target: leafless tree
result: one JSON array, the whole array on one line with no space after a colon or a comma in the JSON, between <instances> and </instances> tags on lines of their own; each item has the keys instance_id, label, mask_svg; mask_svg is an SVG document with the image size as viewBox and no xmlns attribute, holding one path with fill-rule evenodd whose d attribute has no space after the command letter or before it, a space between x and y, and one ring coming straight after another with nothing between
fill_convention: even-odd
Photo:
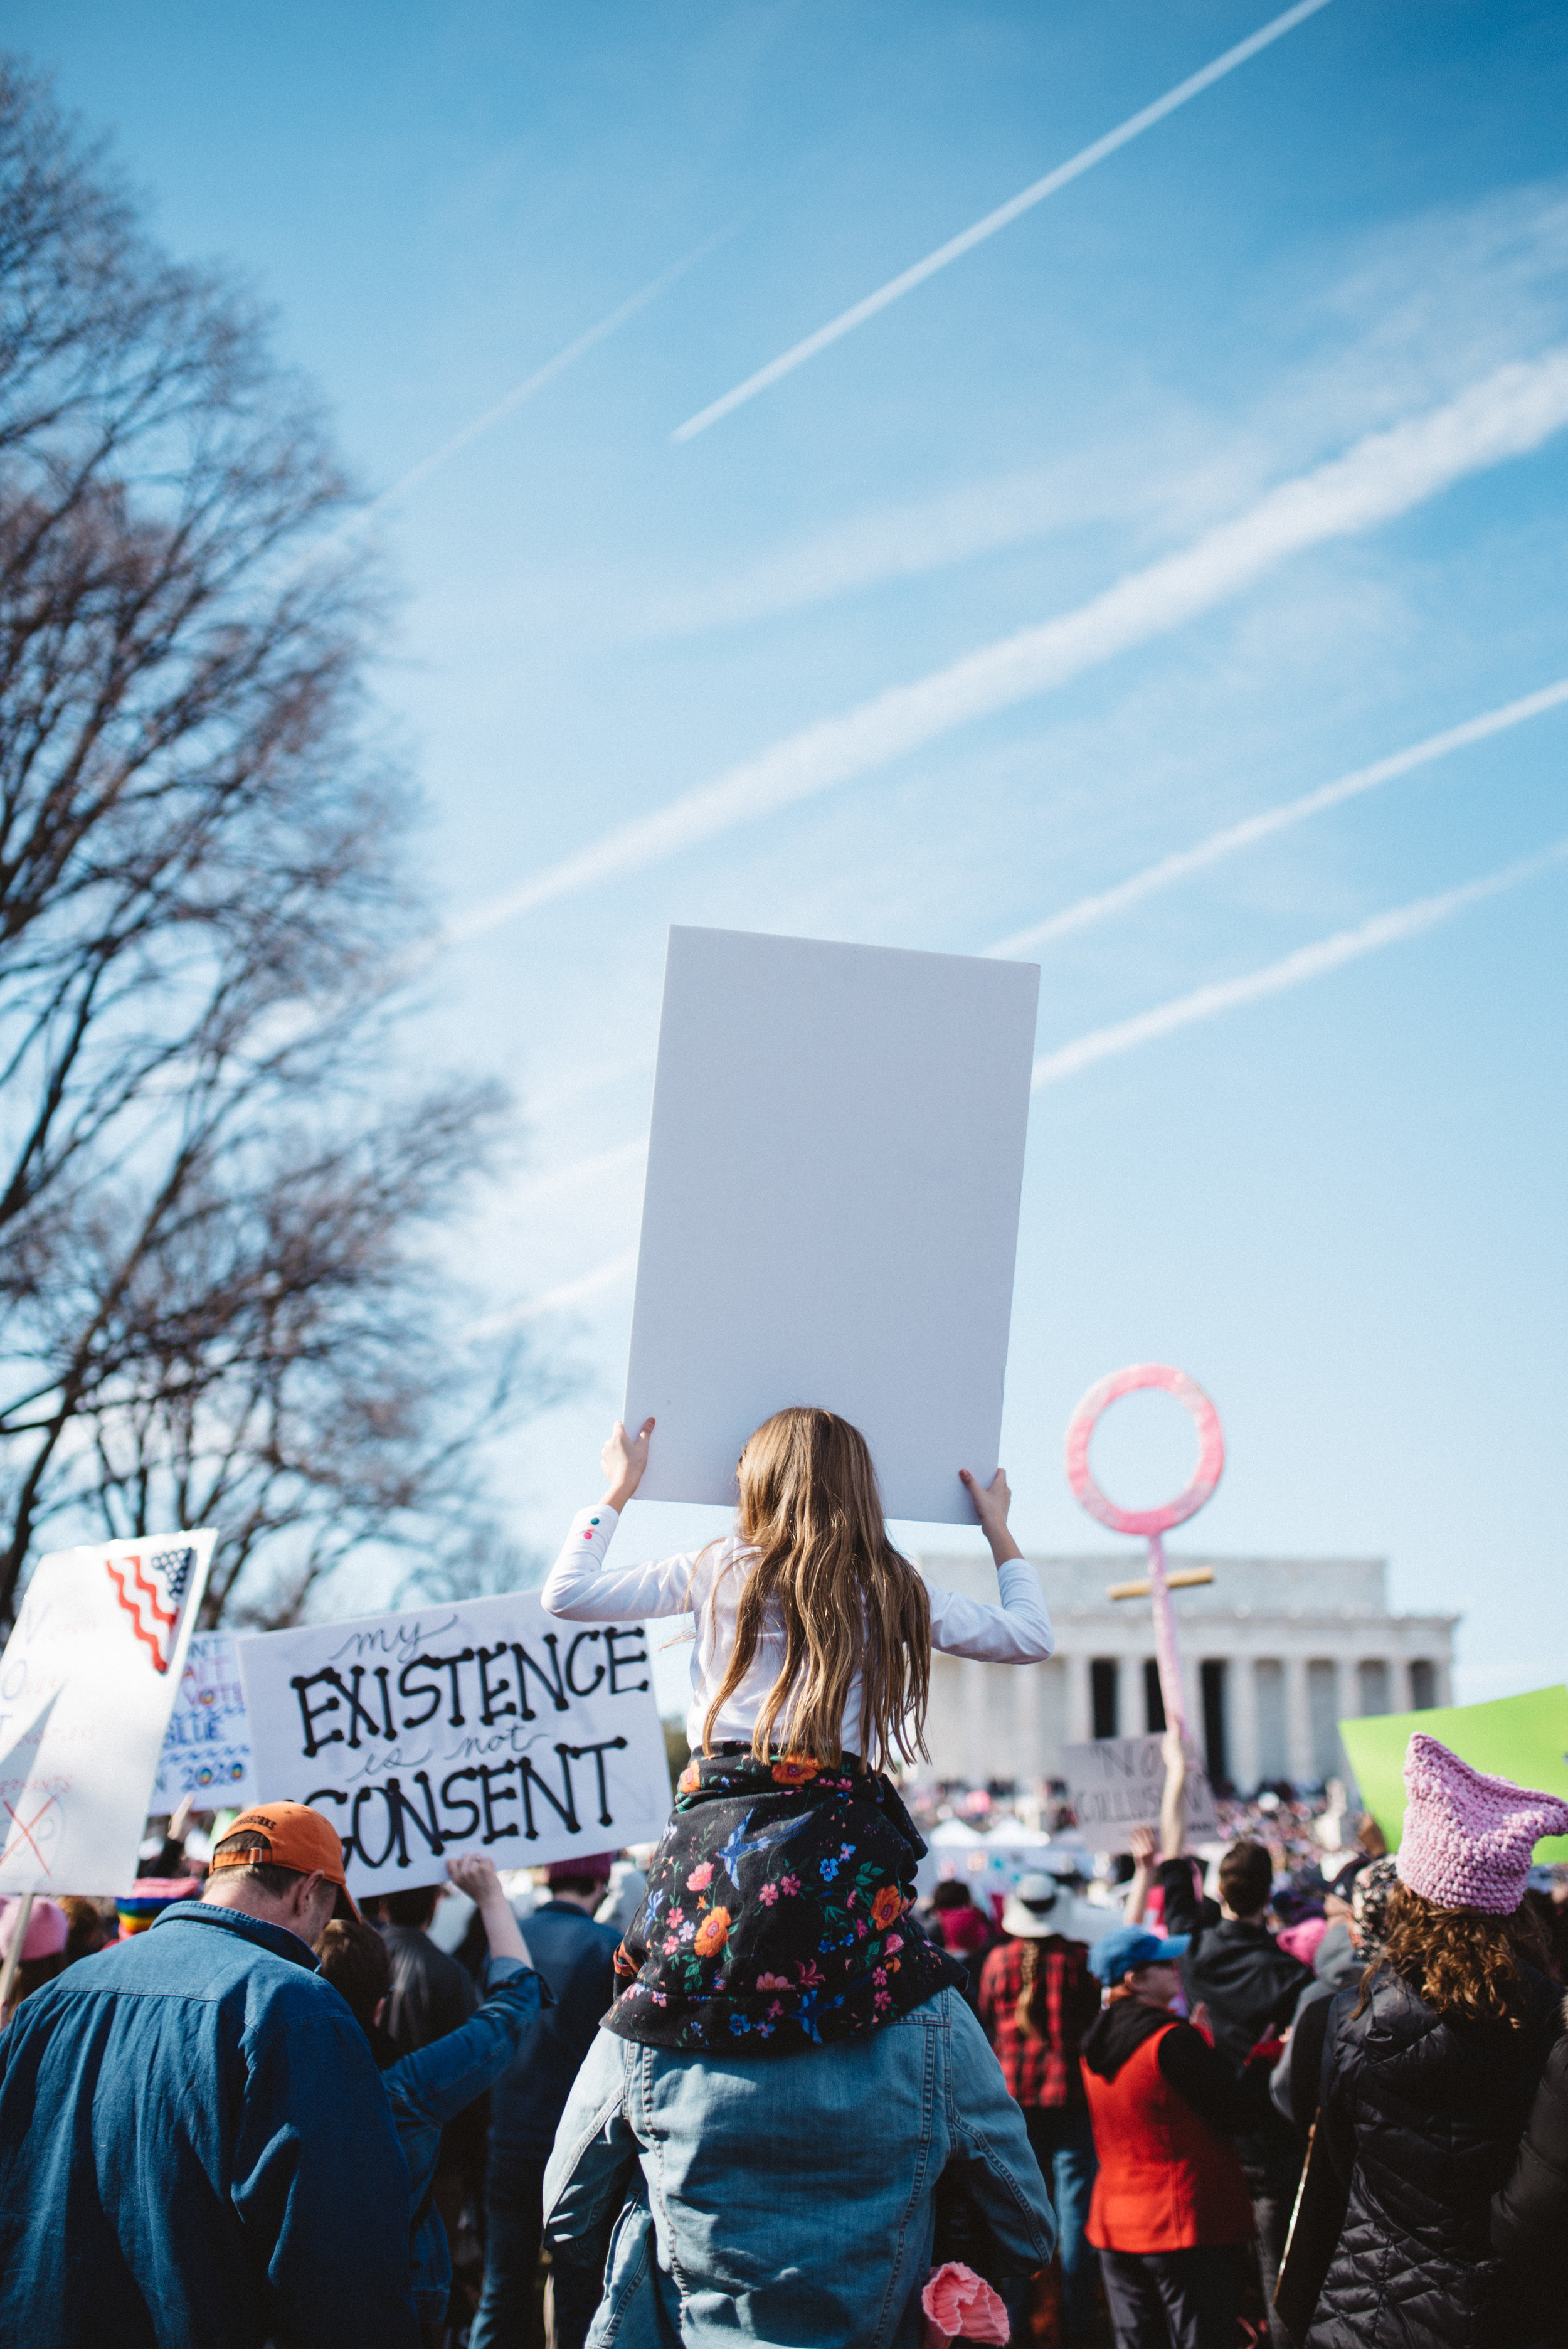
<instances>
[{"instance_id":1,"label":"leafless tree","mask_svg":"<svg viewBox=\"0 0 1568 2349\"><path fill-rule=\"evenodd\" d=\"M223 1531L210 1609L292 1619L323 1574L358 1545L456 1540L471 1450L487 1415L529 1391L529 1378L458 1342L439 1234L496 1142L501 1105L481 1087L389 1102L390 1030L426 921L407 880L411 793L377 741L366 678L384 616L362 560L343 539L349 496L310 398L271 358L264 321L218 274L175 266L150 245L104 162L21 70L0 64L0 1619L46 1526L81 1521L121 1533L211 1520Z\"/></svg>"}]
</instances>

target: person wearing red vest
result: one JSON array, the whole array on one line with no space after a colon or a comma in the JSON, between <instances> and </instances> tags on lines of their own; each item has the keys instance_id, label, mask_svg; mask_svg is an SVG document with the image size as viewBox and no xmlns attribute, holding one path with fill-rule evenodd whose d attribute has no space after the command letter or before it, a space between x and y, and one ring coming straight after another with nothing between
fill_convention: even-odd
<instances>
[{"instance_id":1,"label":"person wearing red vest","mask_svg":"<svg viewBox=\"0 0 1568 2349\"><path fill-rule=\"evenodd\" d=\"M1082 2068L1099 2163L1090 2208L1088 2238L1098 2250L1119 2349L1235 2349L1242 2254L1254 2234L1251 2199L1232 2139L1236 2131L1255 2125L1267 2101L1270 2069L1280 2050L1273 2040L1252 2052L1240 2077L1204 2033L1202 2008L1187 2023L1169 2012L1182 1985L1177 1961L1187 1945L1128 1925L1102 1939L1090 1952L1090 1965L1106 1987L1106 2004L1082 2042Z\"/></svg>"}]
</instances>

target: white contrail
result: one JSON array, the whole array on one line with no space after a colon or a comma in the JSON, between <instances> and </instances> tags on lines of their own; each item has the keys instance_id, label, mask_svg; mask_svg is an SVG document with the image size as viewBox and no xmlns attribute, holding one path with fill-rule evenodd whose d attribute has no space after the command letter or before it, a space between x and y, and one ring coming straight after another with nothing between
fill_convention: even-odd
<instances>
[{"instance_id":1,"label":"white contrail","mask_svg":"<svg viewBox=\"0 0 1568 2349\"><path fill-rule=\"evenodd\" d=\"M864 774L967 723L1047 692L1134 647L1159 636L1249 587L1295 554L1400 515L1464 477L1537 447L1568 421L1568 345L1503 367L1438 409L1368 435L1344 454L1277 486L1234 519L1211 528L1185 549L1129 575L1073 612L1025 629L911 683L886 689L840 717L816 722L647 816L637 818L449 925L446 943L466 942L519 916L662 859Z\"/></svg>"},{"instance_id":2,"label":"white contrail","mask_svg":"<svg viewBox=\"0 0 1568 2349\"><path fill-rule=\"evenodd\" d=\"M713 234L540 366L496 402L477 416L337 526L325 544L369 522L490 430L655 299L735 231L730 226Z\"/></svg>"},{"instance_id":3,"label":"white contrail","mask_svg":"<svg viewBox=\"0 0 1568 2349\"><path fill-rule=\"evenodd\" d=\"M1568 838L1539 854L1469 884L1376 916L1359 926L1298 950L1268 966L1232 980L1210 984L1131 1019L1093 1031L1036 1060L1032 1086L1037 1091L1077 1074L1093 1064L1226 1011L1284 992L1379 949L1417 936L1471 905L1500 894L1568 860Z\"/></svg>"},{"instance_id":4,"label":"white contrail","mask_svg":"<svg viewBox=\"0 0 1568 2349\"><path fill-rule=\"evenodd\" d=\"M985 949L992 957L1009 959L1113 915L1240 850L1475 742L1482 740L1568 702L1568 679L1564 679L1439 733L1275 807L1219 831L1191 848L1172 854L1106 890L1092 895Z\"/></svg>"},{"instance_id":5,"label":"white contrail","mask_svg":"<svg viewBox=\"0 0 1568 2349\"><path fill-rule=\"evenodd\" d=\"M638 1253L634 1248L603 1263L596 1268L474 1324L469 1334L475 1340L485 1339L547 1316L568 1309L620 1284L635 1271Z\"/></svg>"},{"instance_id":6,"label":"white contrail","mask_svg":"<svg viewBox=\"0 0 1568 2349\"><path fill-rule=\"evenodd\" d=\"M526 1213L542 1201L567 1189L573 1190L635 1165L646 1150L646 1135L543 1172L521 1188L507 1203L509 1214L515 1216Z\"/></svg>"},{"instance_id":7,"label":"white contrail","mask_svg":"<svg viewBox=\"0 0 1568 2349\"><path fill-rule=\"evenodd\" d=\"M675 429L671 440L685 443L764 390L1115 152L1328 5L1328 0L1303 0L1054 170L792 347Z\"/></svg>"}]
</instances>

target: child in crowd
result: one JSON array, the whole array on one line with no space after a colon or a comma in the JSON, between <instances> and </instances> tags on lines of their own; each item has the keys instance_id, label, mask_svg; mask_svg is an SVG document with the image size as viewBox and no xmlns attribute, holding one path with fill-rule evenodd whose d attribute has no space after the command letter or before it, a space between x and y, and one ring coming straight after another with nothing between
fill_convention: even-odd
<instances>
[{"instance_id":1,"label":"child in crowd","mask_svg":"<svg viewBox=\"0 0 1568 2349\"><path fill-rule=\"evenodd\" d=\"M452 2270L445 2229L435 2205L435 2176L442 2127L484 2092L514 2058L525 2031L541 2011L541 1983L491 1860L472 1853L447 1862L450 1879L475 1902L487 1931L486 1998L469 2020L416 2052L403 2056L384 2026L393 1985L392 1958L386 1940L377 1927L348 1917L328 1922L316 1944L319 1973L337 1989L370 2041L408 2168L411 2191L410 2251L414 2302L428 2342L444 2340Z\"/></svg>"},{"instance_id":2,"label":"child in crowd","mask_svg":"<svg viewBox=\"0 0 1568 2349\"><path fill-rule=\"evenodd\" d=\"M771 2054L864 2033L962 1982L962 1968L931 1943L913 1919L915 1864L926 1848L884 1773L891 1761L913 1759L921 1746L933 1650L995 1661L1032 1663L1051 1654L1053 1637L1038 1579L1006 1528L1010 1495L1001 1469L987 1490L960 1471L999 1569L999 1604L928 1588L888 1539L874 1466L862 1435L844 1420L819 1408L791 1407L772 1416L749 1437L738 1464L738 1506L733 1533L698 1553L615 1571L604 1565L609 1541L646 1467L653 1419L632 1439L618 1422L602 1455L609 1487L598 1507L580 1513L541 1596L546 1611L573 1621L613 1621L694 1613L693 1698L686 1729L694 1757L680 1779L676 1814L650 1868L648 1891L617 1961L624 1987L606 2024L628 2039L672 2049Z\"/></svg>"}]
</instances>

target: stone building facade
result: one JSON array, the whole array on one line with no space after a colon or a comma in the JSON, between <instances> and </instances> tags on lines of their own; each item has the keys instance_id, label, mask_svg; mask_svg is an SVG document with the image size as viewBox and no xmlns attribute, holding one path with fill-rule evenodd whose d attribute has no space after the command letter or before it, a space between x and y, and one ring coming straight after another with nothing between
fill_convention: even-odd
<instances>
[{"instance_id":1,"label":"stone building facade","mask_svg":"<svg viewBox=\"0 0 1568 2349\"><path fill-rule=\"evenodd\" d=\"M1339 1719L1449 1703L1454 1616L1392 1614L1387 1607L1385 1560L1224 1558L1167 1554L1170 1567L1212 1566L1213 1583L1174 1592L1190 1723L1203 1745L1212 1779L1248 1794L1264 1783L1288 1781L1301 1787L1348 1774L1336 1726ZM1163 1726L1149 1600L1110 1601L1107 1587L1142 1574L1142 1549L1130 1547L1113 1553L1036 1558L1057 1636L1056 1654L1044 1666L1013 1667L934 1656L927 1735L932 1774L944 1780L1027 1782L1057 1775L1059 1747L1099 1735L1127 1735ZM996 1580L988 1557L922 1555L915 1560L929 1582L995 1599Z\"/></svg>"}]
</instances>

